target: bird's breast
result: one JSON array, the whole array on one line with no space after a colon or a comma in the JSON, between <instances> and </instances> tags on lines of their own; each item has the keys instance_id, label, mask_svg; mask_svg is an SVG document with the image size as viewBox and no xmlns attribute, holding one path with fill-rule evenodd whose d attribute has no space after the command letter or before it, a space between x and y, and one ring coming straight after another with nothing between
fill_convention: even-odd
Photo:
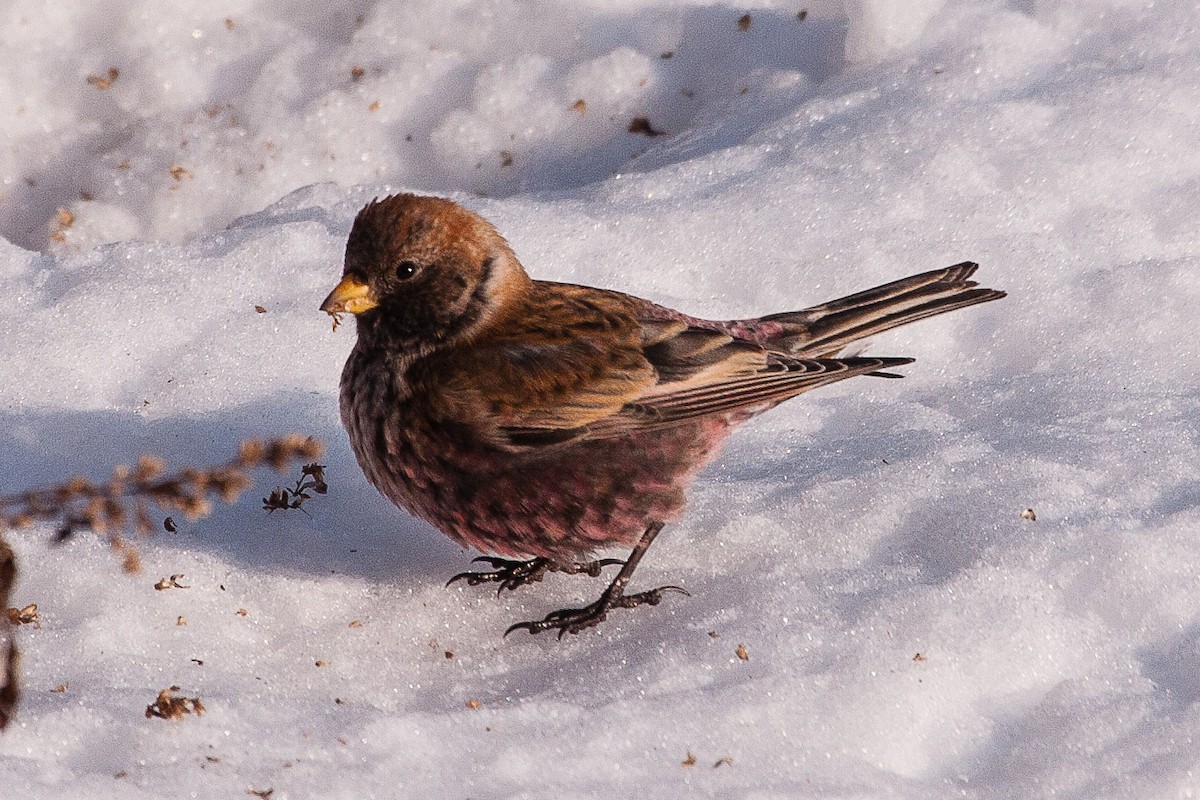
<instances>
[{"instance_id":1,"label":"bird's breast","mask_svg":"<svg viewBox=\"0 0 1200 800\"><path fill-rule=\"evenodd\" d=\"M453 502L450 484L464 480L487 464L487 446L471 427L448 417L447 409L438 407L438 394L411 369L415 359L384 359L356 350L347 362L341 381L340 412L355 455L367 479L391 501L434 523Z\"/></svg>"}]
</instances>

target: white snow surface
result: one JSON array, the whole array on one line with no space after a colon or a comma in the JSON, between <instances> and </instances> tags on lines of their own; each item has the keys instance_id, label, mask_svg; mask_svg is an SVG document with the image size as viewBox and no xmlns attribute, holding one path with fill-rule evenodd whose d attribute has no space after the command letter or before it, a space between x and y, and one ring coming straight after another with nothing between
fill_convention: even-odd
<instances>
[{"instance_id":1,"label":"white snow surface","mask_svg":"<svg viewBox=\"0 0 1200 800\"><path fill-rule=\"evenodd\" d=\"M1200 352L1200 14L1189 0L976 0L760 2L388 0L317 4L293 0L9 2L0 8L0 295L0 494L110 468L152 451L174 466L223 462L242 438L299 430L325 441L329 493L292 512L264 513L258 498L294 477L265 473L239 504L140 543L144 571L130 577L94 535L51 548L52 525L8 533L21 569L13 604L37 603L42 623L19 626L23 703L0 743L0 798L230 798L270 790L279 798L1180 798L1200 795ZM701 315L728 318L799 308L929 268L975 259L981 281L1010 297L879 336L869 352L917 357L903 381L852 380L793 401L745 426L693 488L689 513L661 536L634 577L633 589L677 582L690 590L574 637L500 635L507 625L594 598L600 581L563 575L497 598L487 587L443 586L473 556L377 496L356 467L337 417L337 380L355 331L334 332L316 306L338 278L344 239L359 206L401 189L448 194L496 222L534 276L622 289ZM202 699L207 713L167 722L142 715L162 687ZM154 590L155 581L175 573L189 589ZM636 116L664 135L628 132Z\"/></svg>"}]
</instances>

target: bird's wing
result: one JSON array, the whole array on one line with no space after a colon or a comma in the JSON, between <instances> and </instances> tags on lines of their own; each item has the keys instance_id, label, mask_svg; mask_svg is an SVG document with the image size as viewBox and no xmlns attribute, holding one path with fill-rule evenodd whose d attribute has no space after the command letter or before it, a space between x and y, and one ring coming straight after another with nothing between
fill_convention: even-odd
<instances>
[{"instance_id":1,"label":"bird's wing","mask_svg":"<svg viewBox=\"0 0 1200 800\"><path fill-rule=\"evenodd\" d=\"M656 381L653 369L635 348L600 344L586 337L573 342L559 343L506 342L480 361L481 370L473 377L473 388L483 400L489 416L503 429L534 429L567 430L577 429L618 413L624 406L640 397Z\"/></svg>"},{"instance_id":2,"label":"bird's wing","mask_svg":"<svg viewBox=\"0 0 1200 800\"><path fill-rule=\"evenodd\" d=\"M861 374L885 374L879 371L908 363L913 359L864 357L836 359L800 359L766 351L757 344L705 329L686 327L674 336L646 348L644 352L656 371L657 383L612 415L589 425L589 436L608 436L663 427L702 417L747 411L753 413L809 390Z\"/></svg>"},{"instance_id":3,"label":"bird's wing","mask_svg":"<svg viewBox=\"0 0 1200 800\"><path fill-rule=\"evenodd\" d=\"M550 446L574 441L612 437L674 425L696 418L746 410L757 411L815 387L911 362L903 358L801 359L770 352L757 344L680 320L644 313L646 308L634 306L611 316L605 325L574 308L567 328L541 324L533 336L528 332L492 341L488 370L477 371L475 382L487 404L503 444L519 448ZM618 305L607 292L601 305Z\"/></svg>"},{"instance_id":4,"label":"bird's wing","mask_svg":"<svg viewBox=\"0 0 1200 800\"><path fill-rule=\"evenodd\" d=\"M656 385L655 369L644 355L642 329L623 296L583 287L535 282L528 304L504 319L496 319L479 337L455 351L450 362L434 362L430 367L440 372L439 384L445 387L438 400L453 418L466 421L499 446L523 448L578 439L592 424L615 415Z\"/></svg>"}]
</instances>

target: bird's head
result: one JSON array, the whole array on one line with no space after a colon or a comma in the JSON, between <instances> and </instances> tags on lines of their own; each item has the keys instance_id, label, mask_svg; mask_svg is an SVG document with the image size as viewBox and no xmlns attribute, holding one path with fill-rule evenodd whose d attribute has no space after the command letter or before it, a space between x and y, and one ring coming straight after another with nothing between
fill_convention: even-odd
<instances>
[{"instance_id":1,"label":"bird's head","mask_svg":"<svg viewBox=\"0 0 1200 800\"><path fill-rule=\"evenodd\" d=\"M501 309L530 282L508 244L487 220L455 203L442 198L402 194L371 202L357 214L346 246L343 278L321 305L321 310L334 316L349 312L359 319L359 337L383 334L400 344L435 344L462 338Z\"/></svg>"}]
</instances>

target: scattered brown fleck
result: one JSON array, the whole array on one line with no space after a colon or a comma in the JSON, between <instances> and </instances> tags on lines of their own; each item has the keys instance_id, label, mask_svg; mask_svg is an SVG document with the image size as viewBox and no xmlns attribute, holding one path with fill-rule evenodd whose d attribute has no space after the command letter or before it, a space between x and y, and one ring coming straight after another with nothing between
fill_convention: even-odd
<instances>
[{"instance_id":1,"label":"scattered brown fleck","mask_svg":"<svg viewBox=\"0 0 1200 800\"><path fill-rule=\"evenodd\" d=\"M721 635L715 630L713 630L708 632L708 636L713 639L717 639Z\"/></svg>"},{"instance_id":2,"label":"scattered brown fleck","mask_svg":"<svg viewBox=\"0 0 1200 800\"><path fill-rule=\"evenodd\" d=\"M187 621L186 616L180 615L177 617L176 624L178 626L187 626Z\"/></svg>"},{"instance_id":3,"label":"scattered brown fleck","mask_svg":"<svg viewBox=\"0 0 1200 800\"><path fill-rule=\"evenodd\" d=\"M40 625L40 618L38 614L38 608L37 604L30 604L22 608L8 608L7 613L8 621L12 624L31 624Z\"/></svg>"},{"instance_id":4,"label":"scattered brown fleck","mask_svg":"<svg viewBox=\"0 0 1200 800\"><path fill-rule=\"evenodd\" d=\"M482 705L481 701L473 698L466 701L466 707L474 710L480 708Z\"/></svg>"},{"instance_id":5,"label":"scattered brown fleck","mask_svg":"<svg viewBox=\"0 0 1200 800\"><path fill-rule=\"evenodd\" d=\"M687 767L693 767L697 763L697 759L695 755L689 750L686 755L686 758L681 762L682 766Z\"/></svg>"},{"instance_id":6,"label":"scattered brown fleck","mask_svg":"<svg viewBox=\"0 0 1200 800\"><path fill-rule=\"evenodd\" d=\"M666 60L672 59L676 53L673 51L665 51L660 56L661 59Z\"/></svg>"},{"instance_id":7,"label":"scattered brown fleck","mask_svg":"<svg viewBox=\"0 0 1200 800\"><path fill-rule=\"evenodd\" d=\"M349 628L355 629L363 627L363 623L359 620L352 620L348 625Z\"/></svg>"},{"instance_id":8,"label":"scattered brown fleck","mask_svg":"<svg viewBox=\"0 0 1200 800\"><path fill-rule=\"evenodd\" d=\"M109 89L119 76L119 72L118 68L114 66L110 66L104 75L90 75L86 77L86 82L100 90L105 90Z\"/></svg>"},{"instance_id":9,"label":"scattered brown fleck","mask_svg":"<svg viewBox=\"0 0 1200 800\"><path fill-rule=\"evenodd\" d=\"M79 194L81 200L85 202L89 202L93 200L94 196L92 192L85 190L81 189Z\"/></svg>"},{"instance_id":10,"label":"scattered brown fleck","mask_svg":"<svg viewBox=\"0 0 1200 800\"><path fill-rule=\"evenodd\" d=\"M121 770L113 774L115 779L122 779L128 777L128 772L125 770Z\"/></svg>"},{"instance_id":11,"label":"scattered brown fleck","mask_svg":"<svg viewBox=\"0 0 1200 800\"><path fill-rule=\"evenodd\" d=\"M239 608L235 613L239 616L244 617L249 617L249 611L244 608Z\"/></svg>"},{"instance_id":12,"label":"scattered brown fleck","mask_svg":"<svg viewBox=\"0 0 1200 800\"><path fill-rule=\"evenodd\" d=\"M57 242L61 242L65 240L64 232L72 226L75 221L75 215L68 207L59 207L56 213L54 222L55 228L51 234L51 239Z\"/></svg>"},{"instance_id":13,"label":"scattered brown fleck","mask_svg":"<svg viewBox=\"0 0 1200 800\"><path fill-rule=\"evenodd\" d=\"M356 82L360 80L365 74L365 70L360 66L355 66L351 68L351 79Z\"/></svg>"},{"instance_id":14,"label":"scattered brown fleck","mask_svg":"<svg viewBox=\"0 0 1200 800\"><path fill-rule=\"evenodd\" d=\"M224 19L224 24L227 30L231 31L235 29L236 26L234 20L228 17Z\"/></svg>"},{"instance_id":15,"label":"scattered brown fleck","mask_svg":"<svg viewBox=\"0 0 1200 800\"><path fill-rule=\"evenodd\" d=\"M499 151L500 165L502 168L512 166L513 162L513 157L510 151L504 150Z\"/></svg>"},{"instance_id":16,"label":"scattered brown fleck","mask_svg":"<svg viewBox=\"0 0 1200 800\"><path fill-rule=\"evenodd\" d=\"M381 106L381 102L379 100L375 100L369 105L368 109L370 112L374 112L378 110Z\"/></svg>"},{"instance_id":17,"label":"scattered brown fleck","mask_svg":"<svg viewBox=\"0 0 1200 800\"><path fill-rule=\"evenodd\" d=\"M927 661L927 657L918 651L911 659L915 662L922 662Z\"/></svg>"},{"instance_id":18,"label":"scattered brown fleck","mask_svg":"<svg viewBox=\"0 0 1200 800\"><path fill-rule=\"evenodd\" d=\"M737 27L739 31L746 31L750 29L752 21L752 16L748 12L739 18L737 22Z\"/></svg>"},{"instance_id":19,"label":"scattered brown fleck","mask_svg":"<svg viewBox=\"0 0 1200 800\"><path fill-rule=\"evenodd\" d=\"M587 108L587 104L584 99L580 98L575 101L572 105L572 109L577 112L581 114L586 113Z\"/></svg>"},{"instance_id":20,"label":"scattered brown fleck","mask_svg":"<svg viewBox=\"0 0 1200 800\"><path fill-rule=\"evenodd\" d=\"M186 576L183 574L174 574L167 578L163 578L154 584L154 588L160 591L173 588L184 589L190 588L190 586L181 585L178 581Z\"/></svg>"},{"instance_id":21,"label":"scattered brown fleck","mask_svg":"<svg viewBox=\"0 0 1200 800\"><path fill-rule=\"evenodd\" d=\"M1030 521L1037 521L1037 516L1035 510L1032 508L1025 508L1020 514L1020 518Z\"/></svg>"},{"instance_id":22,"label":"scattered brown fleck","mask_svg":"<svg viewBox=\"0 0 1200 800\"><path fill-rule=\"evenodd\" d=\"M255 796L267 800L273 795L273 788L270 788L261 790L248 789L246 793L251 796Z\"/></svg>"},{"instance_id":23,"label":"scattered brown fleck","mask_svg":"<svg viewBox=\"0 0 1200 800\"><path fill-rule=\"evenodd\" d=\"M452 660L455 655L452 651L446 650L444 653L444 658L447 660Z\"/></svg>"},{"instance_id":24,"label":"scattered brown fleck","mask_svg":"<svg viewBox=\"0 0 1200 800\"><path fill-rule=\"evenodd\" d=\"M221 759L218 757L209 755L205 757L207 762L212 763L220 763Z\"/></svg>"},{"instance_id":25,"label":"scattered brown fleck","mask_svg":"<svg viewBox=\"0 0 1200 800\"><path fill-rule=\"evenodd\" d=\"M186 168L180 165L172 165L169 170L170 173L173 179L177 181L182 181L185 177L190 179L194 177L193 173Z\"/></svg>"},{"instance_id":26,"label":"scattered brown fleck","mask_svg":"<svg viewBox=\"0 0 1200 800\"><path fill-rule=\"evenodd\" d=\"M181 689L177 686L172 686L159 692L155 702L147 706L145 713L146 718L178 719L187 714L203 715L205 708L198 697L189 698L179 697L173 694Z\"/></svg>"},{"instance_id":27,"label":"scattered brown fleck","mask_svg":"<svg viewBox=\"0 0 1200 800\"><path fill-rule=\"evenodd\" d=\"M267 309L264 306L255 304L254 309L258 314L263 314L267 313Z\"/></svg>"},{"instance_id":28,"label":"scattered brown fleck","mask_svg":"<svg viewBox=\"0 0 1200 800\"><path fill-rule=\"evenodd\" d=\"M69 683L63 683L50 690L53 693L65 693L69 687Z\"/></svg>"},{"instance_id":29,"label":"scattered brown fleck","mask_svg":"<svg viewBox=\"0 0 1200 800\"><path fill-rule=\"evenodd\" d=\"M664 132L653 128L648 117L639 116L633 118L630 122L627 130L631 133L638 133L643 134L649 137L654 137L664 135Z\"/></svg>"},{"instance_id":30,"label":"scattered brown fleck","mask_svg":"<svg viewBox=\"0 0 1200 800\"><path fill-rule=\"evenodd\" d=\"M803 22L807 18L808 14L808 9L803 9L798 12L796 16L797 20Z\"/></svg>"},{"instance_id":31,"label":"scattered brown fleck","mask_svg":"<svg viewBox=\"0 0 1200 800\"><path fill-rule=\"evenodd\" d=\"M334 702L338 705L344 705L346 701L339 697L336 697Z\"/></svg>"},{"instance_id":32,"label":"scattered brown fleck","mask_svg":"<svg viewBox=\"0 0 1200 800\"><path fill-rule=\"evenodd\" d=\"M322 668L328 665L328 662L319 659L314 662L314 666L318 668Z\"/></svg>"},{"instance_id":33,"label":"scattered brown fleck","mask_svg":"<svg viewBox=\"0 0 1200 800\"><path fill-rule=\"evenodd\" d=\"M737 647L735 652L738 658L743 661L749 661L749 653L747 648L743 643L739 643Z\"/></svg>"},{"instance_id":34,"label":"scattered brown fleck","mask_svg":"<svg viewBox=\"0 0 1200 800\"><path fill-rule=\"evenodd\" d=\"M713 765L714 769L718 768L722 766L733 766L733 761L732 757L726 756L717 760Z\"/></svg>"}]
</instances>

